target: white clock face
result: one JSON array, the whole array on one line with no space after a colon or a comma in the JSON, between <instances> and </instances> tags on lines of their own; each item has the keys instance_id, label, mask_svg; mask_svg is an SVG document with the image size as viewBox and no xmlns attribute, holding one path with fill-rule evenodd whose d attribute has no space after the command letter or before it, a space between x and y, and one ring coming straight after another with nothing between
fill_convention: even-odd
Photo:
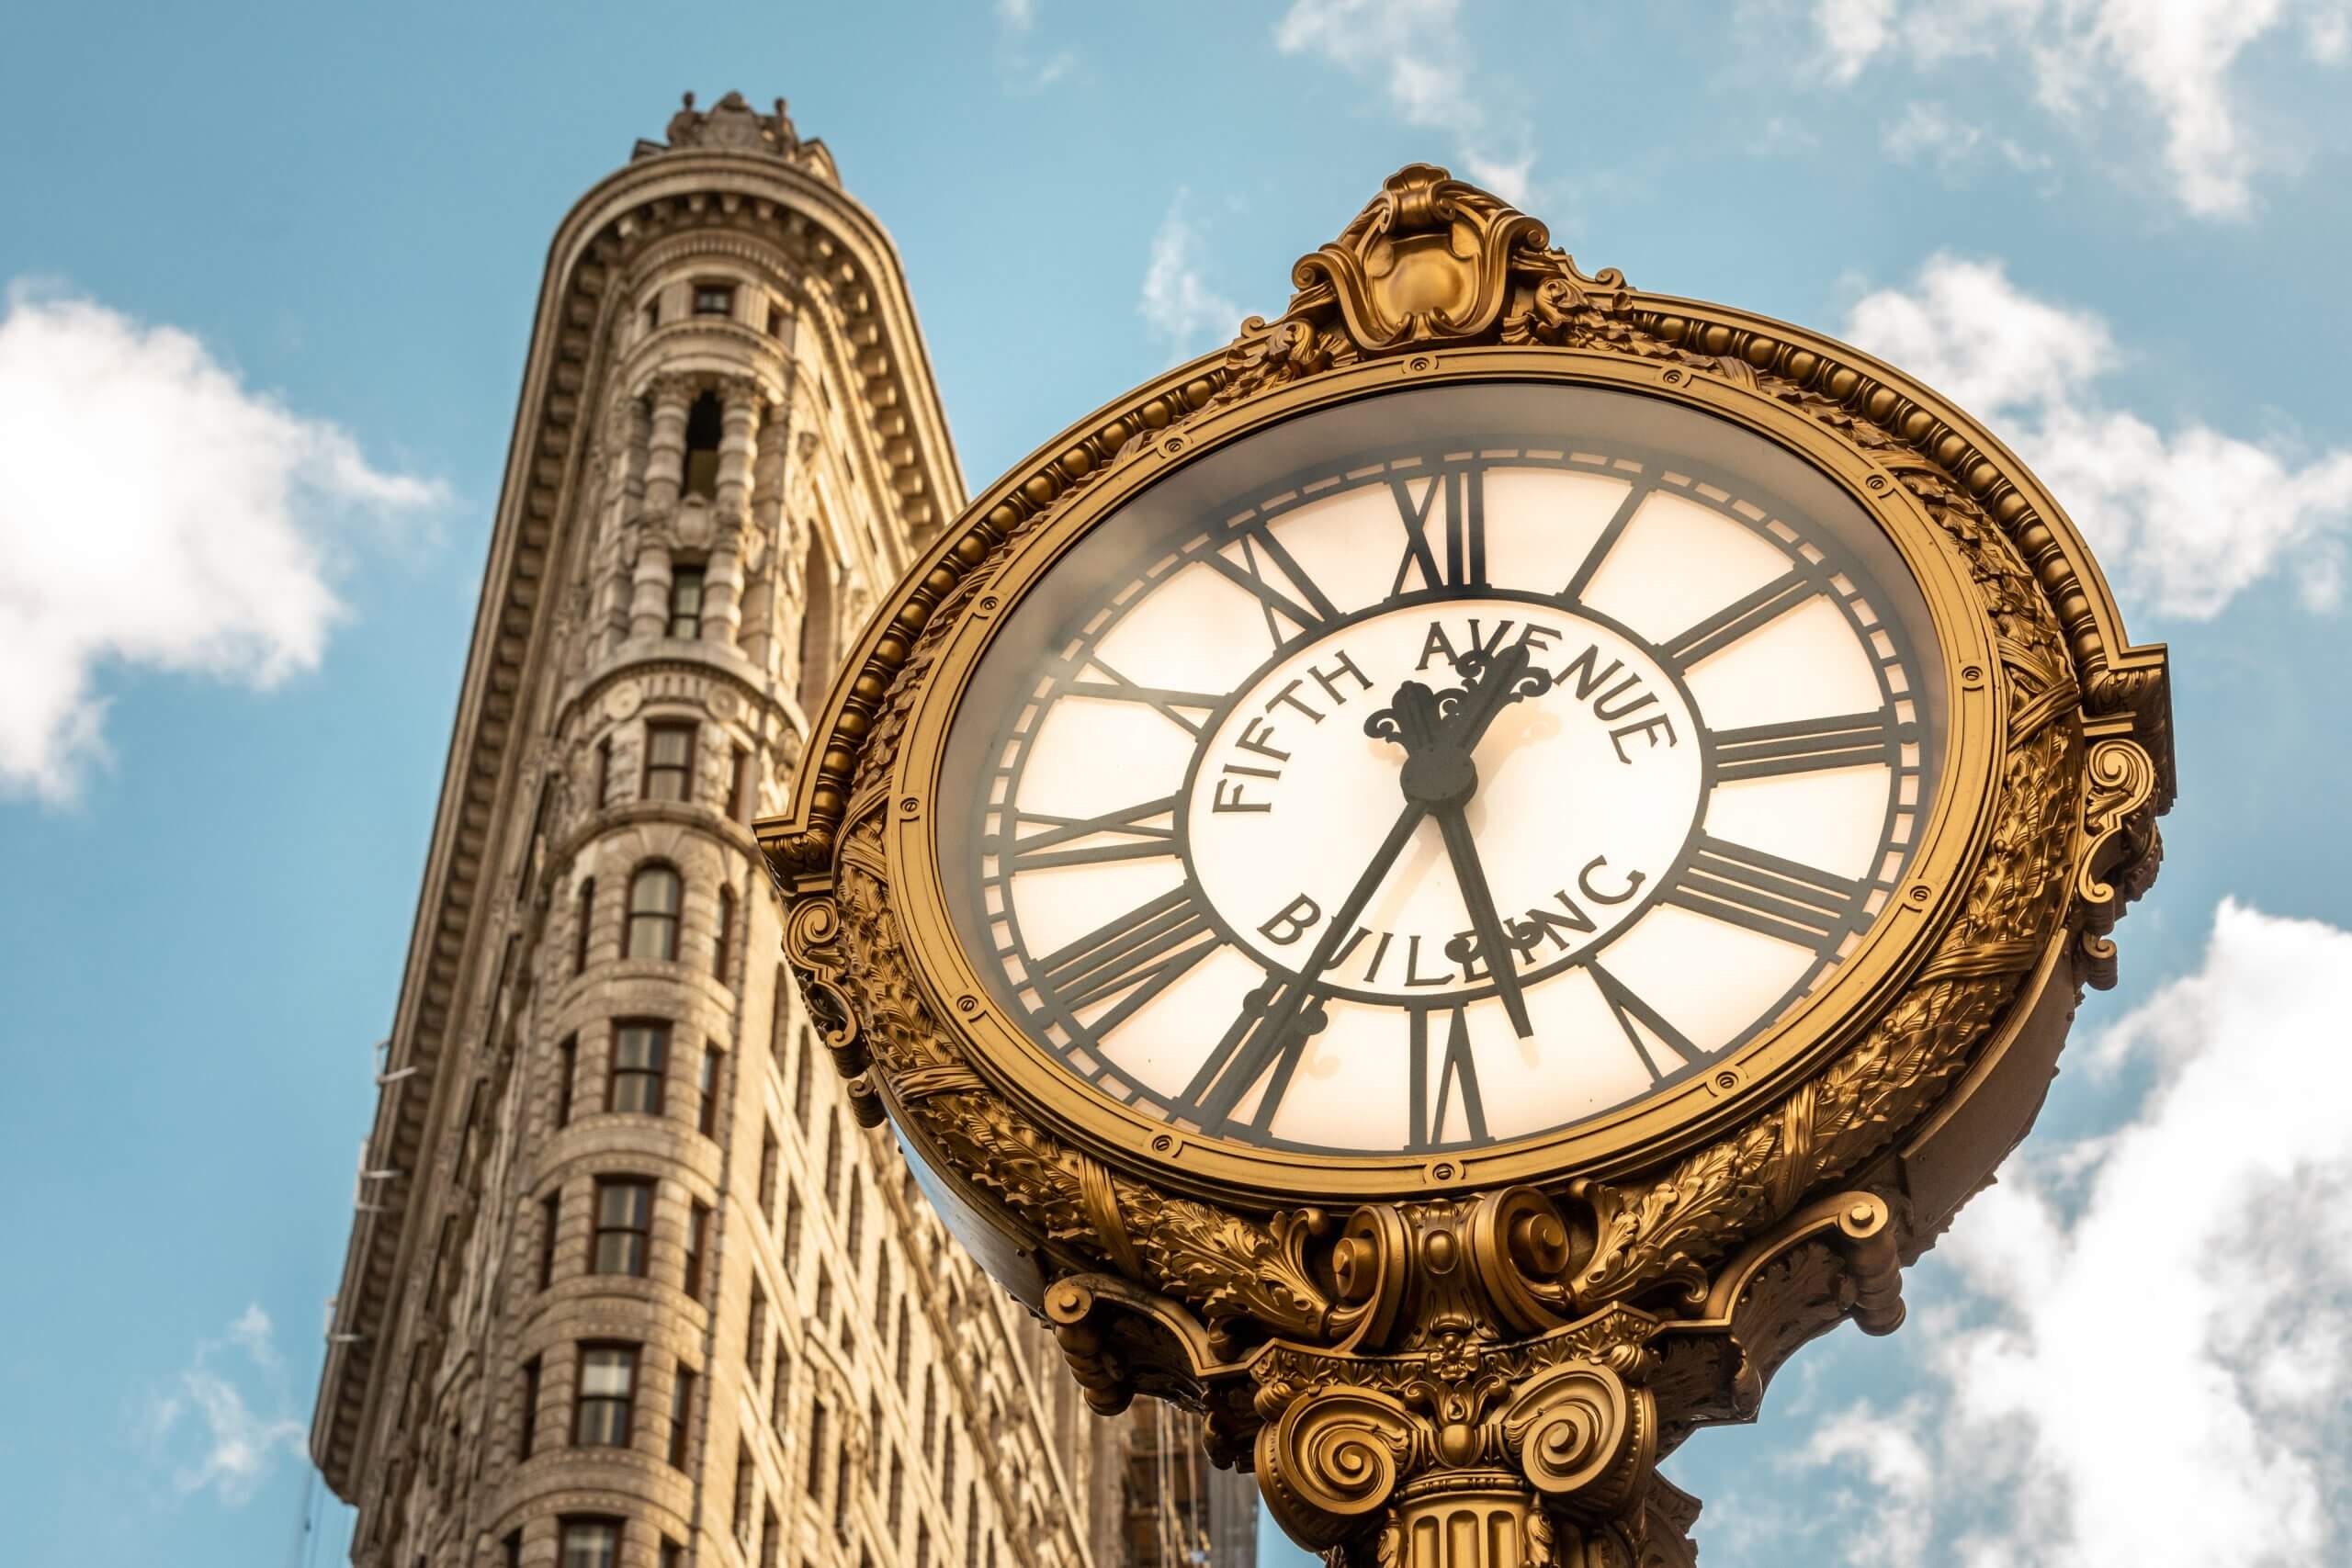
<instances>
[{"instance_id":1,"label":"white clock face","mask_svg":"<svg viewBox=\"0 0 2352 1568\"><path fill-rule=\"evenodd\" d=\"M1001 1005L1069 1071L1118 1101L1209 1137L1339 1155L1479 1147L1577 1123L1715 1064L1819 987L1855 949L1905 874L1928 807L1942 726L1920 594L1861 509L1764 443L1695 412L1614 393L1487 387L1394 395L1281 426L1204 460L1108 519L1018 605L953 721L949 766L972 816L942 847L961 935Z\"/></svg>"}]
</instances>

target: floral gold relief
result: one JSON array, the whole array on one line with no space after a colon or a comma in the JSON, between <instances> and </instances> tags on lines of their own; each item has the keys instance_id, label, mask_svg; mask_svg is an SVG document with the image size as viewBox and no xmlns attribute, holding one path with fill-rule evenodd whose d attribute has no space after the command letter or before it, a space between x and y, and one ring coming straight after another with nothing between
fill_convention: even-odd
<instances>
[{"instance_id":1,"label":"floral gold relief","mask_svg":"<svg viewBox=\"0 0 2352 1568\"><path fill-rule=\"evenodd\" d=\"M1400 170L1340 236L1298 261L1288 309L1064 431L981 495L878 608L830 694L786 814L757 830L788 907L785 952L864 1119L894 1118L910 1147L1008 1247L1007 1282L1054 1325L1072 1373L1098 1410L1161 1396L1205 1412L1213 1458L1250 1467L1283 1529L1335 1562L1436 1568L1681 1568L1699 1505L1656 1476L1657 1461L1702 1426L1751 1418L1773 1371L1804 1343L1846 1320L1884 1334L1903 1320L1902 1273L2026 1130L2081 987L2114 982L2116 921L2154 878L2174 780L2165 650L2130 645L2097 565L2056 502L1991 434L1902 373L1819 335L1719 306L1640 292L1613 269L1581 272L1533 218L1429 164ZM1850 496L1905 551L1934 620L1952 720L1943 795L1920 814L1918 852L1841 972L1747 1044L1619 1113L1459 1154L1330 1160L1239 1146L1053 1076L961 947L939 887L944 731L1021 591L1122 504L1250 432L1396 389L1501 381L1600 388L1701 412L1770 440Z\"/></svg>"}]
</instances>

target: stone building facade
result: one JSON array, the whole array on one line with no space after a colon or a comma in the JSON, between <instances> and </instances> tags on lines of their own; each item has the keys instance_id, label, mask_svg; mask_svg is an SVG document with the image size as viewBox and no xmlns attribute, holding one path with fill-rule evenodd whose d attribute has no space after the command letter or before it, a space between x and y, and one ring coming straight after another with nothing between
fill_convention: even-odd
<instances>
[{"instance_id":1,"label":"stone building facade","mask_svg":"<svg viewBox=\"0 0 2352 1568\"><path fill-rule=\"evenodd\" d=\"M950 1242L887 1134L856 1126L779 959L779 917L747 824L779 807L836 657L870 604L966 499L904 278L887 235L842 190L826 148L731 94L706 112L688 106L563 220L548 256L472 645L316 1408L311 1449L334 1491L359 1507L352 1560L367 1568L1111 1568L1127 1528L1098 1506L1123 1453L1120 1430L1086 1412L1046 1335Z\"/></svg>"}]
</instances>

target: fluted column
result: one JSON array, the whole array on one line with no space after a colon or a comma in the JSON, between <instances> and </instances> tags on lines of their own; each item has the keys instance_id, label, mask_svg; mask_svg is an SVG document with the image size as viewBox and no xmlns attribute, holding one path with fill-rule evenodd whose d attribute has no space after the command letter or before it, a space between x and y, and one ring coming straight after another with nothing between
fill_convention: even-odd
<instances>
[{"instance_id":1,"label":"fluted column","mask_svg":"<svg viewBox=\"0 0 2352 1568\"><path fill-rule=\"evenodd\" d=\"M707 570L702 628L703 638L730 647L738 643L741 620L742 556L749 514L752 451L763 398L757 380L748 377L732 377L721 384L722 428L714 492L713 545Z\"/></svg>"},{"instance_id":2,"label":"fluted column","mask_svg":"<svg viewBox=\"0 0 2352 1568\"><path fill-rule=\"evenodd\" d=\"M663 375L653 381L651 427L649 438L645 479L645 513L649 521L665 521L675 514L683 484L685 435L689 406L695 389L691 378ZM649 538L635 559L629 613L629 635L633 639L661 636L666 627L671 566L670 549L664 538Z\"/></svg>"},{"instance_id":3,"label":"fluted column","mask_svg":"<svg viewBox=\"0 0 2352 1568\"><path fill-rule=\"evenodd\" d=\"M756 434L750 501L751 523L747 540L763 543L766 554L748 578L741 600L742 616L738 637L743 653L756 667L774 675L776 671L777 649L776 586L784 568L786 543L782 527L785 447L787 424L780 406L761 421Z\"/></svg>"}]
</instances>

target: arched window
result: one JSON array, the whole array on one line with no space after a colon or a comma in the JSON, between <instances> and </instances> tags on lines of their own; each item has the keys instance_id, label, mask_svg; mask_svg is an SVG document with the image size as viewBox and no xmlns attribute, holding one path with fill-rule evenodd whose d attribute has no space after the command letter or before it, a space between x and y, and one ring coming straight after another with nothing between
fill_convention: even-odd
<instances>
[{"instance_id":1,"label":"arched window","mask_svg":"<svg viewBox=\"0 0 2352 1568\"><path fill-rule=\"evenodd\" d=\"M723 423L720 404L715 393L706 390L693 402L688 412L684 457L684 494L708 500L714 498Z\"/></svg>"},{"instance_id":2,"label":"arched window","mask_svg":"<svg viewBox=\"0 0 2352 1568\"><path fill-rule=\"evenodd\" d=\"M677 958L679 918L682 897L682 881L675 869L657 862L639 868L632 878L628 904L627 953L628 958L673 961Z\"/></svg>"},{"instance_id":3,"label":"arched window","mask_svg":"<svg viewBox=\"0 0 2352 1568\"><path fill-rule=\"evenodd\" d=\"M803 574L805 589L804 614L799 640L800 659L798 698L803 714L812 713L822 701L834 671L834 573L831 558L818 529L811 526Z\"/></svg>"}]
</instances>

